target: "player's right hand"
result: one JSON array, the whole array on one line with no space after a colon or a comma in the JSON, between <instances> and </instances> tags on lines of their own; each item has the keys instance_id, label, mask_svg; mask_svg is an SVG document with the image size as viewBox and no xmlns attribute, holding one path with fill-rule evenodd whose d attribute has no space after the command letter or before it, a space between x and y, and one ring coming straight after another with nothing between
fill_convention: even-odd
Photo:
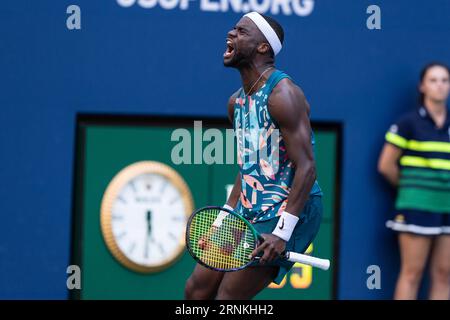
<instances>
[{"instance_id":1,"label":"player's right hand","mask_svg":"<svg viewBox=\"0 0 450 320\"><path fill-rule=\"evenodd\" d=\"M201 250L206 250L208 247L209 241L211 236L217 229L217 227L213 226L212 226L208 233L205 235L201 236L198 242L198 245Z\"/></svg>"}]
</instances>

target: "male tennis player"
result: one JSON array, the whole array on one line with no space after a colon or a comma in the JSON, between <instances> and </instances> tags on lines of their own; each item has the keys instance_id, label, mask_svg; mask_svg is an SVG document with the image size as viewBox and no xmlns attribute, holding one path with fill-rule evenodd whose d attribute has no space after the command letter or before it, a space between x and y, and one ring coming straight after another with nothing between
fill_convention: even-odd
<instances>
[{"instance_id":1,"label":"male tennis player","mask_svg":"<svg viewBox=\"0 0 450 320\"><path fill-rule=\"evenodd\" d=\"M225 66L239 69L243 86L231 96L228 103L228 113L237 137L239 173L225 207L232 209L244 216L262 234L264 241L251 255L262 257L251 266L239 271L225 273L211 270L197 264L186 284L185 293L187 299L251 299L272 282L279 284L294 263L278 258L284 250L304 253L318 232L322 215L321 190L317 182L313 148L314 139L309 120L310 108L302 91L289 76L275 68L274 63L275 57L281 50L285 33L281 26L272 18L252 12L243 16L234 28L228 32L223 60Z\"/></svg>"}]
</instances>

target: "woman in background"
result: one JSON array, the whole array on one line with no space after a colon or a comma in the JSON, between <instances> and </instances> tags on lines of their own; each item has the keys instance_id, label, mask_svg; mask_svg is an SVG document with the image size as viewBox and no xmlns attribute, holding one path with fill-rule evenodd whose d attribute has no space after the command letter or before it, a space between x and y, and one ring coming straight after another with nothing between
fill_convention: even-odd
<instances>
[{"instance_id":1,"label":"woman in background","mask_svg":"<svg viewBox=\"0 0 450 320\"><path fill-rule=\"evenodd\" d=\"M418 290L428 258L430 258L431 284L429 299L450 299L450 117L447 105L450 89L450 70L445 64L433 63L426 66L421 73L419 89L421 96L420 106L404 115L390 128L386 135L386 141L379 159L378 170L398 191L395 207L396 211L395 218L386 223L387 227L398 232L401 261L401 268L396 286L394 299L416 299Z\"/></svg>"}]
</instances>

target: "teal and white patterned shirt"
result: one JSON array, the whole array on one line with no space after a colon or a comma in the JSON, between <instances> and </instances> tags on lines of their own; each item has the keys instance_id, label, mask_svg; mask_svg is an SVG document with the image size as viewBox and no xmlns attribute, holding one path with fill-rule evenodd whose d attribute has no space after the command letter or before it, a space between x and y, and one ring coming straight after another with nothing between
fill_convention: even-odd
<instances>
[{"instance_id":1,"label":"teal and white patterned shirt","mask_svg":"<svg viewBox=\"0 0 450 320\"><path fill-rule=\"evenodd\" d=\"M271 117L268 110L268 100L273 89L280 80L291 77L281 71L275 70L270 76L262 87L256 92L250 96L245 97L242 88L234 104L234 120L233 125L237 139L238 153L238 161L240 172L242 188L236 211L252 222L264 221L277 217L285 210L295 171L292 163L288 157L284 141L278 126ZM322 191L316 180L309 194L322 196ZM311 131L311 142L314 148L314 135Z\"/></svg>"}]
</instances>

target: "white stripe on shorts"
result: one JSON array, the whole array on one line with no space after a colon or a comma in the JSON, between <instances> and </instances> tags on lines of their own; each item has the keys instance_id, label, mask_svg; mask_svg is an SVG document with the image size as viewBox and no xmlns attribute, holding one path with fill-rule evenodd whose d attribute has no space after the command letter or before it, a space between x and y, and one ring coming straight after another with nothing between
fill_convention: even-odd
<instances>
[{"instance_id":1,"label":"white stripe on shorts","mask_svg":"<svg viewBox=\"0 0 450 320\"><path fill-rule=\"evenodd\" d=\"M431 235L450 234L450 226L434 227L426 227L410 224L400 223L395 221L389 220L386 223L386 227L387 227L393 230L403 232L411 232L416 234L427 235Z\"/></svg>"}]
</instances>

